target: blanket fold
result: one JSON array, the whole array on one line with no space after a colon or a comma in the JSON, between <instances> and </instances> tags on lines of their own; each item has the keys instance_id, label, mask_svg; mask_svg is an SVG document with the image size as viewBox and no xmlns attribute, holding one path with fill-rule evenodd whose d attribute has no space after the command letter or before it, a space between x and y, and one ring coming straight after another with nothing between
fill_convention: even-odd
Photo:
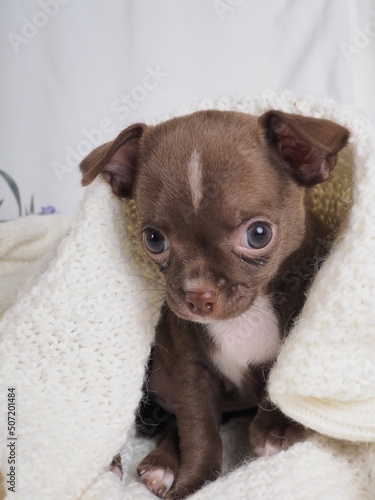
<instances>
[{"instance_id":1,"label":"blanket fold","mask_svg":"<svg viewBox=\"0 0 375 500\"><path fill-rule=\"evenodd\" d=\"M312 284L303 312L292 333L287 339L269 380L269 391L272 399L286 414L317 431L339 439L347 439L353 441L375 441L375 296L373 288L375 280L375 204L374 200L375 180L375 129L367 120L355 120L353 115L343 113L340 120L351 130L351 142L354 153L353 203L349 217L334 246L327 261Z\"/></svg>"},{"instance_id":2,"label":"blanket fold","mask_svg":"<svg viewBox=\"0 0 375 500\"><path fill-rule=\"evenodd\" d=\"M7 490L8 459L7 436L1 435L0 469L9 498L31 499L155 499L136 478L136 466L153 442L137 437L133 425L163 294L156 275L143 258L137 239L136 215L132 203L124 203L114 198L105 182L98 177L87 189L71 228L45 269L5 312L0 324L0 429L7 429L7 388L15 387L16 413L16 494ZM333 248L311 286L304 309L284 345L270 376L269 391L271 398L286 414L317 432L309 440L275 456L244 461L234 470L226 463L226 475L194 494L197 499L223 498L284 499L372 499L375 491L375 227L375 129L367 119L351 108L322 96L298 97L290 93L265 92L259 95L209 100L181 108L177 114L185 114L201 109L229 109L256 114L275 109L335 120L351 131L350 147L342 166L324 192L316 191L317 211L336 232ZM248 436L235 431L235 426L225 425L222 430L226 456L235 456ZM121 451L125 475L122 482L108 470L112 457ZM12 227L0 227L0 239Z\"/></svg>"}]
</instances>

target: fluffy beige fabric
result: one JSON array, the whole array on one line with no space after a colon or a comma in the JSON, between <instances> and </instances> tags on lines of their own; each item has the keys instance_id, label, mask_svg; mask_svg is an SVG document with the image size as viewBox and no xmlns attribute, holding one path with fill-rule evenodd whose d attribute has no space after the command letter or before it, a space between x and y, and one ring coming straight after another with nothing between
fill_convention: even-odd
<instances>
[{"instance_id":1,"label":"fluffy beige fabric","mask_svg":"<svg viewBox=\"0 0 375 500\"><path fill-rule=\"evenodd\" d=\"M7 387L15 387L17 414L17 498L40 499L86 498L133 499L154 498L137 480L134 468L153 443L135 436L133 423L163 291L150 285L153 273L139 253L133 254L135 226L134 207L114 199L105 183L98 178L87 190L70 232L47 267L6 312L0 325L0 429L7 429ZM342 158L342 172L324 193L317 191L317 210L334 226L341 224L335 246L313 284L301 317L282 349L270 380L270 396L289 415L320 433L287 451L272 457L244 462L247 451L246 426L240 422L223 426L226 472L240 459L242 465L196 493L193 498L280 499L369 499L375 496L375 320L375 261L375 130L365 117L324 97L298 98L292 94L267 92L262 95L206 101L180 110L180 114L208 108L233 109L258 114L270 108L332 119L349 128L352 133L349 156ZM124 467L123 483L107 470L111 457L121 450ZM4 478L9 471L6 443L3 436L0 466Z\"/></svg>"}]
</instances>

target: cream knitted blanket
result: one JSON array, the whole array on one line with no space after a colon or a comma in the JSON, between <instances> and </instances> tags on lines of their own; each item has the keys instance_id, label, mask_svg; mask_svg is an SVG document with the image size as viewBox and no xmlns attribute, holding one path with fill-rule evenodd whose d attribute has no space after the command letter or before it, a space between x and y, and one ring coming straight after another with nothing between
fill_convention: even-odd
<instances>
[{"instance_id":1,"label":"cream knitted blanket","mask_svg":"<svg viewBox=\"0 0 375 500\"><path fill-rule=\"evenodd\" d=\"M124 205L113 197L104 181L97 179L86 191L72 228L45 269L18 297L5 313L0 324L0 427L1 443L0 468L9 498L34 499L147 499L155 498L137 480L135 471L137 464L152 445L151 441L136 436L133 428L134 414L141 396L141 388L163 291L149 285L152 273L138 253L134 254L134 212L131 204ZM317 432L309 440L275 456L251 461L244 458L248 452L246 424L240 421L223 425L225 475L192 496L197 499L356 499L375 499L375 129L366 118L349 108L324 97L299 98L291 94L266 92L260 95L203 102L180 110L179 114L207 108L230 109L259 114L271 108L335 120L351 130L350 148L333 180L323 191L316 191L318 209L333 226L342 221L351 201L351 210L339 232L333 249L314 282L299 320L285 343L270 378L269 391L272 399L287 414ZM107 469L112 457L121 451L125 475L122 482ZM15 403L16 422L13 436L9 418L8 405ZM11 485L11 458L15 460L15 494L8 490ZM0 237L10 231L8 223L0 227ZM9 388L16 399L8 400ZM228 472L237 461L238 468Z\"/></svg>"}]
</instances>

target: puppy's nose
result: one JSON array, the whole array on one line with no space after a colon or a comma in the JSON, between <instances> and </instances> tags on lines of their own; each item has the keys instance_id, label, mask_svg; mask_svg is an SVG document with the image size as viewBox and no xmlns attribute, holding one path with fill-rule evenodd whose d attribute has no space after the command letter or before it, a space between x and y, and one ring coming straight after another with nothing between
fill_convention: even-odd
<instances>
[{"instance_id":1,"label":"puppy's nose","mask_svg":"<svg viewBox=\"0 0 375 500\"><path fill-rule=\"evenodd\" d=\"M217 294L211 290L205 291L187 291L185 297L189 308L191 312L195 314L206 315L212 313L215 305L217 301Z\"/></svg>"}]
</instances>

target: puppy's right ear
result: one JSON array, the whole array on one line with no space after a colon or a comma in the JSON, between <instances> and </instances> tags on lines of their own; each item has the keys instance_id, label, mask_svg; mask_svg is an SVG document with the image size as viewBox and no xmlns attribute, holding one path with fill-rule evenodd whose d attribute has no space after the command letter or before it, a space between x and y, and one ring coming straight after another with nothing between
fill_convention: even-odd
<instances>
[{"instance_id":1,"label":"puppy's right ear","mask_svg":"<svg viewBox=\"0 0 375 500\"><path fill-rule=\"evenodd\" d=\"M81 162L80 167L82 175L82 185L85 186L91 183L99 174L103 175L111 187L115 195L121 197L127 197L131 196L137 168L138 162L139 143L144 131L148 127L144 124L135 124L122 131L114 141L101 145L93 151Z\"/></svg>"}]
</instances>

